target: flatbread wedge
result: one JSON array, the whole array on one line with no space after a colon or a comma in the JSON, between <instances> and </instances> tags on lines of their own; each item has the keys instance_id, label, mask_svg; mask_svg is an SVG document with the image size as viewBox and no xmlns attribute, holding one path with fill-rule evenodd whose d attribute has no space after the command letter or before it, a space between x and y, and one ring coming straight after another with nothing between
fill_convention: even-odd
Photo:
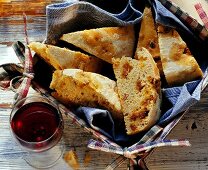
<instances>
[{"instance_id":1,"label":"flatbread wedge","mask_svg":"<svg viewBox=\"0 0 208 170\"><path fill-rule=\"evenodd\" d=\"M150 7L145 7L143 14L143 19L142 17L141 25L139 33L138 46L139 49L143 47L147 49L149 51L153 58L158 58L160 57L160 53L158 41L158 37L156 28L152 12Z\"/></svg>"},{"instance_id":2,"label":"flatbread wedge","mask_svg":"<svg viewBox=\"0 0 208 170\"><path fill-rule=\"evenodd\" d=\"M123 112L126 129L128 135L132 135L146 130L156 123L159 118L160 114L161 95L161 85L159 71L151 55L147 49L143 48L139 50L137 50L136 59L134 59L127 57L123 57L120 59L113 59L113 65L114 71L117 81L117 85L119 97L121 102L122 112Z\"/></svg>"},{"instance_id":3,"label":"flatbread wedge","mask_svg":"<svg viewBox=\"0 0 208 170\"><path fill-rule=\"evenodd\" d=\"M106 77L96 73L89 72L85 72L79 69L66 69L64 70L56 70L53 74L52 80L50 86L50 88L54 90L52 94L53 96L65 104L69 104L85 106L98 107L104 108L108 110L112 113L113 118L122 120L123 118L121 111L121 107L118 95L116 89L116 82Z\"/></svg>"},{"instance_id":4,"label":"flatbread wedge","mask_svg":"<svg viewBox=\"0 0 208 170\"><path fill-rule=\"evenodd\" d=\"M178 32L174 29L166 26L159 25L158 28L159 43L161 59L162 63L163 70L167 83L171 86L184 84L186 82L194 80L198 78L202 78L203 74L203 73L199 66L197 62L191 53L187 45L182 39Z\"/></svg>"},{"instance_id":5,"label":"flatbread wedge","mask_svg":"<svg viewBox=\"0 0 208 170\"><path fill-rule=\"evenodd\" d=\"M141 49L143 47L147 49L150 53L154 59L157 64L157 66L159 69L161 75L163 75L162 65L161 62L160 55L160 51L159 47L157 29L154 20L152 12L150 7L145 7L143 14L143 19L142 17L141 25L139 33L138 43L137 45L137 49Z\"/></svg>"},{"instance_id":6,"label":"flatbread wedge","mask_svg":"<svg viewBox=\"0 0 208 170\"><path fill-rule=\"evenodd\" d=\"M75 46L80 48L88 53L93 55L109 63L112 63L112 58L120 58L123 56L133 57L134 48L135 40L134 26L130 25L132 26L120 27L106 27L94 29L79 31L66 34L62 35L61 40L65 41Z\"/></svg>"},{"instance_id":7,"label":"flatbread wedge","mask_svg":"<svg viewBox=\"0 0 208 170\"><path fill-rule=\"evenodd\" d=\"M94 72L99 72L101 65L101 60L98 58L84 54L80 52L70 50L66 48L61 48L57 46L49 45L38 42L32 42L29 44L29 48L30 48L34 51L44 60L50 65L54 67L56 69L60 69L60 70L68 68L74 68L81 69L85 71Z\"/></svg>"}]
</instances>

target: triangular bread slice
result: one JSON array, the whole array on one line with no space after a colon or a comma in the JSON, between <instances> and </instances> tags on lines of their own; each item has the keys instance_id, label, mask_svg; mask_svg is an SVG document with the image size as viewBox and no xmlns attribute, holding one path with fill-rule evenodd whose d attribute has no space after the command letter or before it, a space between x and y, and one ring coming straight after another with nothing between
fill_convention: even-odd
<instances>
[{"instance_id":1,"label":"triangular bread slice","mask_svg":"<svg viewBox=\"0 0 208 170\"><path fill-rule=\"evenodd\" d=\"M113 59L113 65L114 71L117 81L117 85L119 97L121 102L122 110L124 117L125 124L128 135L132 135L148 129L153 125L154 125L159 118L160 114L160 105L161 101L160 96L161 87L159 71L151 55L146 48L142 48L141 50L137 50L136 59L138 60L127 57L123 57L120 59Z\"/></svg>"},{"instance_id":2,"label":"triangular bread slice","mask_svg":"<svg viewBox=\"0 0 208 170\"><path fill-rule=\"evenodd\" d=\"M203 74L197 62L191 53L187 45L182 39L178 32L174 29L166 26L159 25L158 28L159 44L160 48L160 52L163 70L167 82L170 86L177 85L181 85L185 83L186 82L194 80L203 76Z\"/></svg>"},{"instance_id":3,"label":"triangular bread slice","mask_svg":"<svg viewBox=\"0 0 208 170\"><path fill-rule=\"evenodd\" d=\"M157 66L159 69L161 75L163 75L162 64L161 65L160 55L160 51L158 41L158 36L157 32L156 27L151 9L150 7L145 7L143 14L143 19L142 17L141 25L139 33L138 43L137 45L137 49L139 49L143 47L147 49L150 53L154 59L157 64Z\"/></svg>"},{"instance_id":4,"label":"triangular bread slice","mask_svg":"<svg viewBox=\"0 0 208 170\"><path fill-rule=\"evenodd\" d=\"M110 111L115 119L123 119L123 117L121 111L121 107L118 95L116 91L116 82L106 77L99 74L89 72L85 72L79 69L66 69L64 70L56 70L53 74L52 80L50 86L50 88L55 90L56 91L52 93L53 96L62 102L66 104L72 104L84 106L88 106L95 107L100 106Z\"/></svg>"},{"instance_id":5,"label":"triangular bread slice","mask_svg":"<svg viewBox=\"0 0 208 170\"><path fill-rule=\"evenodd\" d=\"M145 7L143 14L143 19L142 17L141 25L139 33L138 46L137 48L141 48L143 47L147 49L149 51L153 58L160 58L160 51L158 41L158 37L156 28L152 12L150 7Z\"/></svg>"},{"instance_id":6,"label":"triangular bread slice","mask_svg":"<svg viewBox=\"0 0 208 170\"><path fill-rule=\"evenodd\" d=\"M80 169L80 165L78 159L78 157L75 151L73 150L71 150L64 153L64 159L67 164L75 170L76 170Z\"/></svg>"},{"instance_id":7,"label":"triangular bread slice","mask_svg":"<svg viewBox=\"0 0 208 170\"><path fill-rule=\"evenodd\" d=\"M101 65L101 60L98 58L84 54L80 52L70 50L66 48L61 48L57 46L49 45L38 42L32 42L29 44L29 48L30 48L34 51L50 65L54 67L55 69L59 69L74 68L81 69L85 71L94 72L99 72Z\"/></svg>"},{"instance_id":8,"label":"triangular bread slice","mask_svg":"<svg viewBox=\"0 0 208 170\"><path fill-rule=\"evenodd\" d=\"M132 24L131 26L121 27L106 27L94 29L79 31L66 34L62 35L61 40L65 41L78 47L90 54L91 54L109 63L113 63L111 61L113 57L117 58L121 58L123 56L133 57L133 55L135 40L134 26Z\"/></svg>"}]
</instances>

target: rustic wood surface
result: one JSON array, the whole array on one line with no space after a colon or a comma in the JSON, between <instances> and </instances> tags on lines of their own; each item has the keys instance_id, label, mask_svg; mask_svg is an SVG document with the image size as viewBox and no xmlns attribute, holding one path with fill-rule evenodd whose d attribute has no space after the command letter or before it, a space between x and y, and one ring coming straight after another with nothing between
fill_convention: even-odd
<instances>
[{"instance_id":1,"label":"rustic wood surface","mask_svg":"<svg viewBox=\"0 0 208 170\"><path fill-rule=\"evenodd\" d=\"M184 139L184 138L189 140L192 146L190 147L167 147L156 149L153 152L146 160L148 167L153 170L158 169L163 170L161 169L168 170L203 170L208 169L208 112L208 87L203 91L200 102L195 105L191 107L189 111L172 131L168 136L169 139Z\"/></svg>"},{"instance_id":2,"label":"rustic wood surface","mask_svg":"<svg viewBox=\"0 0 208 170\"><path fill-rule=\"evenodd\" d=\"M202 169L200 170L208 169L208 110L208 88L206 88L202 95L200 102L192 107L170 134L168 138L172 139L183 138L189 139L192 145L191 147L168 147L155 149L146 159L147 166L151 170L159 169L162 170L191 170ZM18 62L18 61L11 47L12 43L18 40L24 42L23 23L21 13L23 11L27 12L26 7L21 7L21 1L0 0L0 5L0 64L11 62ZM9 129L9 115L11 111L11 105L14 93L10 91L4 91L0 90L0 170L13 169L33 169L22 158L22 152L17 144L12 139ZM71 124L69 120L64 116L65 123L64 136L66 151L75 150L78 156L80 164L80 169L103 169L116 158L119 156L113 154L90 150L86 146L88 140L93 137L82 130L82 129ZM36 11L29 12L28 19L28 32L30 41L43 41L45 36L45 24L44 5L47 5L40 0L35 3L31 3L27 1L28 8L31 6L36 6ZM71 169L62 158L59 163L51 169ZM84 159L86 154L90 155L91 159L88 165L84 165ZM119 169L127 169L127 161L118 168ZM35 93L31 88L30 94ZM8 9L9 13L4 12ZM52 1L47 1L47 3L51 3ZM15 11L11 9L15 7Z\"/></svg>"},{"instance_id":3,"label":"rustic wood surface","mask_svg":"<svg viewBox=\"0 0 208 170\"><path fill-rule=\"evenodd\" d=\"M63 139L65 146L65 153L71 150L75 151L77 155L80 166L80 169L90 169L88 170L97 169L101 170L106 168L108 164L118 157L117 155L91 150L86 147L88 140L92 138L92 136L85 132L77 126L73 125L69 119L63 115L64 117L64 132ZM23 153L19 147L11 136L9 126L9 117L11 110L11 106L14 94L13 92L9 91L4 91L0 90L0 170L12 170L35 169L30 166L22 159ZM49 169L56 170L63 170L72 169L62 158L55 166ZM84 160L87 154L90 158L89 164L84 164ZM126 162L120 166L119 169L127 169L127 162ZM30 88L30 96L37 93Z\"/></svg>"}]
</instances>

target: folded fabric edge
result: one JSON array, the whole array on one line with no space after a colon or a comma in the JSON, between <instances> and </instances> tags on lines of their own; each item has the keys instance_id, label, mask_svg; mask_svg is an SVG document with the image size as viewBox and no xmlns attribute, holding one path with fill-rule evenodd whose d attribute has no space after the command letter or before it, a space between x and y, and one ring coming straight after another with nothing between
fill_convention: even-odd
<instances>
[{"instance_id":1,"label":"folded fabric edge","mask_svg":"<svg viewBox=\"0 0 208 170\"><path fill-rule=\"evenodd\" d=\"M199 33L199 37L203 40L207 39L208 37L208 32L204 26L203 26L197 21L186 12L175 4L175 3L169 0L157 0L159 1L171 12L175 15L183 22L190 26L195 33L196 29Z\"/></svg>"},{"instance_id":2,"label":"folded fabric edge","mask_svg":"<svg viewBox=\"0 0 208 170\"><path fill-rule=\"evenodd\" d=\"M130 5L129 4L119 13L112 13L105 10L91 3L82 1L76 1L74 2L70 2L69 4L69 2L54 4L48 5L46 6L46 10L59 10L66 9L72 7L74 8L77 7L81 8L87 6L91 8L95 9L112 17L114 17L114 19L119 20L121 19L119 18L127 12L127 11L131 13L128 13L131 15L132 12L135 12L133 11L128 10ZM142 13L141 12L137 10L137 12L139 12L141 16L139 17L142 17ZM133 22L137 21L140 19L138 18L133 21L130 22Z\"/></svg>"}]
</instances>

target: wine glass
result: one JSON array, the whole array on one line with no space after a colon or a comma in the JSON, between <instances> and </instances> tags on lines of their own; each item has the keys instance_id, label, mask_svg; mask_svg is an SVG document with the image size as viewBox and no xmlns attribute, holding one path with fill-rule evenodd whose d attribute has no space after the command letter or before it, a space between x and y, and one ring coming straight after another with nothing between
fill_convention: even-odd
<instances>
[{"instance_id":1,"label":"wine glass","mask_svg":"<svg viewBox=\"0 0 208 170\"><path fill-rule=\"evenodd\" d=\"M10 117L10 127L12 135L17 142L26 153L23 157L28 164L36 168L48 168L56 164L63 154L64 150L64 145L62 140L61 140L63 132L64 125L63 124L63 119L58 107L55 103L44 97L40 96L33 96L27 97L22 99L15 104L12 109Z\"/></svg>"}]
</instances>

